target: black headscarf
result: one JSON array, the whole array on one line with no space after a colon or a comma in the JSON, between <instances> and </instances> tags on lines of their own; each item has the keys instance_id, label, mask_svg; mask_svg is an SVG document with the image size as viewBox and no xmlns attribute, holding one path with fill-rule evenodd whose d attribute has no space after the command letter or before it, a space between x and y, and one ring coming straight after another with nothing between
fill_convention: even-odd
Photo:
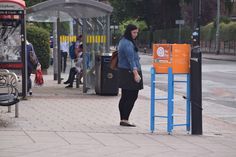
<instances>
[{"instance_id":1,"label":"black headscarf","mask_svg":"<svg viewBox=\"0 0 236 157\"><path fill-rule=\"evenodd\" d=\"M131 31L138 29L137 26L133 25L134 24L129 24L126 28L126 29L123 36L125 37L123 38L127 38L126 39L131 41L134 45L135 48L134 49L137 53L138 51L138 49L133 38L132 39Z\"/></svg>"}]
</instances>

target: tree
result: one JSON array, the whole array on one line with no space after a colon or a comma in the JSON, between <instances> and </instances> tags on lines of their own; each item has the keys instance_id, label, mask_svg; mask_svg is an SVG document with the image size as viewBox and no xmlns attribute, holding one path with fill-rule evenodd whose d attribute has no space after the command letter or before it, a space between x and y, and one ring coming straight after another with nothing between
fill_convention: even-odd
<instances>
[{"instance_id":1,"label":"tree","mask_svg":"<svg viewBox=\"0 0 236 157\"><path fill-rule=\"evenodd\" d=\"M120 24L119 28L121 33L123 34L127 25L129 24L133 24L137 26L141 31L146 29L147 27L146 23L144 22L146 21L139 21L136 19L131 19L124 21Z\"/></svg>"},{"instance_id":2,"label":"tree","mask_svg":"<svg viewBox=\"0 0 236 157\"><path fill-rule=\"evenodd\" d=\"M28 7L32 6L38 3L46 1L47 0L25 0L27 8Z\"/></svg>"},{"instance_id":3,"label":"tree","mask_svg":"<svg viewBox=\"0 0 236 157\"><path fill-rule=\"evenodd\" d=\"M119 23L123 21L131 18L135 19L144 20L147 24L149 28L155 29L159 29L176 27L175 22L175 20L180 18L180 11L179 0L126 0L109 0L114 9L113 13L112 14L112 18L111 23Z\"/></svg>"},{"instance_id":4,"label":"tree","mask_svg":"<svg viewBox=\"0 0 236 157\"><path fill-rule=\"evenodd\" d=\"M205 25L209 23L210 22L214 21L216 16L217 5L216 0L201 0L201 25ZM181 4L181 13L183 18L186 22L187 24L192 25L192 3L191 5L192 0L187 0L189 1L184 0L186 1L181 1L180 6ZM230 7L227 8L226 4L228 4L227 1L229 0L221 0L221 14L222 16L226 15L226 11L229 12L228 9L230 9Z\"/></svg>"},{"instance_id":5,"label":"tree","mask_svg":"<svg viewBox=\"0 0 236 157\"><path fill-rule=\"evenodd\" d=\"M135 18L139 17L140 14L142 14L143 10L140 9L143 2L143 0L109 0L114 9L111 18L111 23L114 24L118 24L125 20L129 19L130 18Z\"/></svg>"},{"instance_id":6,"label":"tree","mask_svg":"<svg viewBox=\"0 0 236 157\"><path fill-rule=\"evenodd\" d=\"M176 20L181 18L180 6L179 5L179 0L147 0L145 1L144 2L144 15L143 17L144 19L147 23L150 28L155 29L164 29L176 27L175 23L175 19Z\"/></svg>"}]
</instances>

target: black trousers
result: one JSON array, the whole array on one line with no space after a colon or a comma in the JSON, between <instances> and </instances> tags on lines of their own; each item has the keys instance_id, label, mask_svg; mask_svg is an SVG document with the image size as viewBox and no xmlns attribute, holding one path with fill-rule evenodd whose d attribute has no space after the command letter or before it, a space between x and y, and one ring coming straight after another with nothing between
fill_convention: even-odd
<instances>
[{"instance_id":1,"label":"black trousers","mask_svg":"<svg viewBox=\"0 0 236 157\"><path fill-rule=\"evenodd\" d=\"M64 73L66 70L67 62L66 64L67 60L67 52L62 52L61 50L61 69Z\"/></svg>"},{"instance_id":2,"label":"black trousers","mask_svg":"<svg viewBox=\"0 0 236 157\"><path fill-rule=\"evenodd\" d=\"M76 73L77 75L77 71L76 67L72 67L70 70L68 80L65 82L69 82L72 87L73 85L74 80L75 78Z\"/></svg>"},{"instance_id":3,"label":"black trousers","mask_svg":"<svg viewBox=\"0 0 236 157\"><path fill-rule=\"evenodd\" d=\"M31 77L30 77L32 72L30 72L32 71L28 72L27 79L27 92L29 92L29 91L32 87L32 82Z\"/></svg>"},{"instance_id":4,"label":"black trousers","mask_svg":"<svg viewBox=\"0 0 236 157\"><path fill-rule=\"evenodd\" d=\"M119 102L120 119L121 120L128 120L131 112L133 108L134 104L138 97L138 94L139 90L132 90L122 89L121 94L121 98Z\"/></svg>"}]
</instances>

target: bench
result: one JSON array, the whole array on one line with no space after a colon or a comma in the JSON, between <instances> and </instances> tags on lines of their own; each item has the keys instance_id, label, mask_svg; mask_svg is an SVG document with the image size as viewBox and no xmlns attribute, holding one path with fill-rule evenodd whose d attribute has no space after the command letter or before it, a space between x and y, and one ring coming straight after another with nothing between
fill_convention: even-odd
<instances>
[{"instance_id":1,"label":"bench","mask_svg":"<svg viewBox=\"0 0 236 157\"><path fill-rule=\"evenodd\" d=\"M11 106L14 105L15 105L15 117L18 117L19 115L18 102L19 104L18 91L17 87L18 80L17 75L14 73L4 69L1 69L0 72L0 106L4 106L8 107L8 112L11 112Z\"/></svg>"}]
</instances>

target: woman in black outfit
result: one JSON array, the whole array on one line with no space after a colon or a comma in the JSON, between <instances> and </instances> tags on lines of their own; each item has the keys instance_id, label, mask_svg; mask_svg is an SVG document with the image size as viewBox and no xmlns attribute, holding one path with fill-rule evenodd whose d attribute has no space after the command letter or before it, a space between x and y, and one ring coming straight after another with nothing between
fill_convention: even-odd
<instances>
[{"instance_id":1,"label":"woman in black outfit","mask_svg":"<svg viewBox=\"0 0 236 157\"><path fill-rule=\"evenodd\" d=\"M138 97L138 93L140 89L143 89L143 82L142 77L141 66L140 61L139 63L140 58L138 54L138 49L135 43L135 40L138 34L138 29L135 25L131 24L129 24L126 29L122 39L119 41L118 50L118 85L120 89L121 87L121 97L119 102L120 120L120 125L122 126L135 127L135 125L130 123L129 121L129 117L134 105L134 104Z\"/></svg>"}]
</instances>

